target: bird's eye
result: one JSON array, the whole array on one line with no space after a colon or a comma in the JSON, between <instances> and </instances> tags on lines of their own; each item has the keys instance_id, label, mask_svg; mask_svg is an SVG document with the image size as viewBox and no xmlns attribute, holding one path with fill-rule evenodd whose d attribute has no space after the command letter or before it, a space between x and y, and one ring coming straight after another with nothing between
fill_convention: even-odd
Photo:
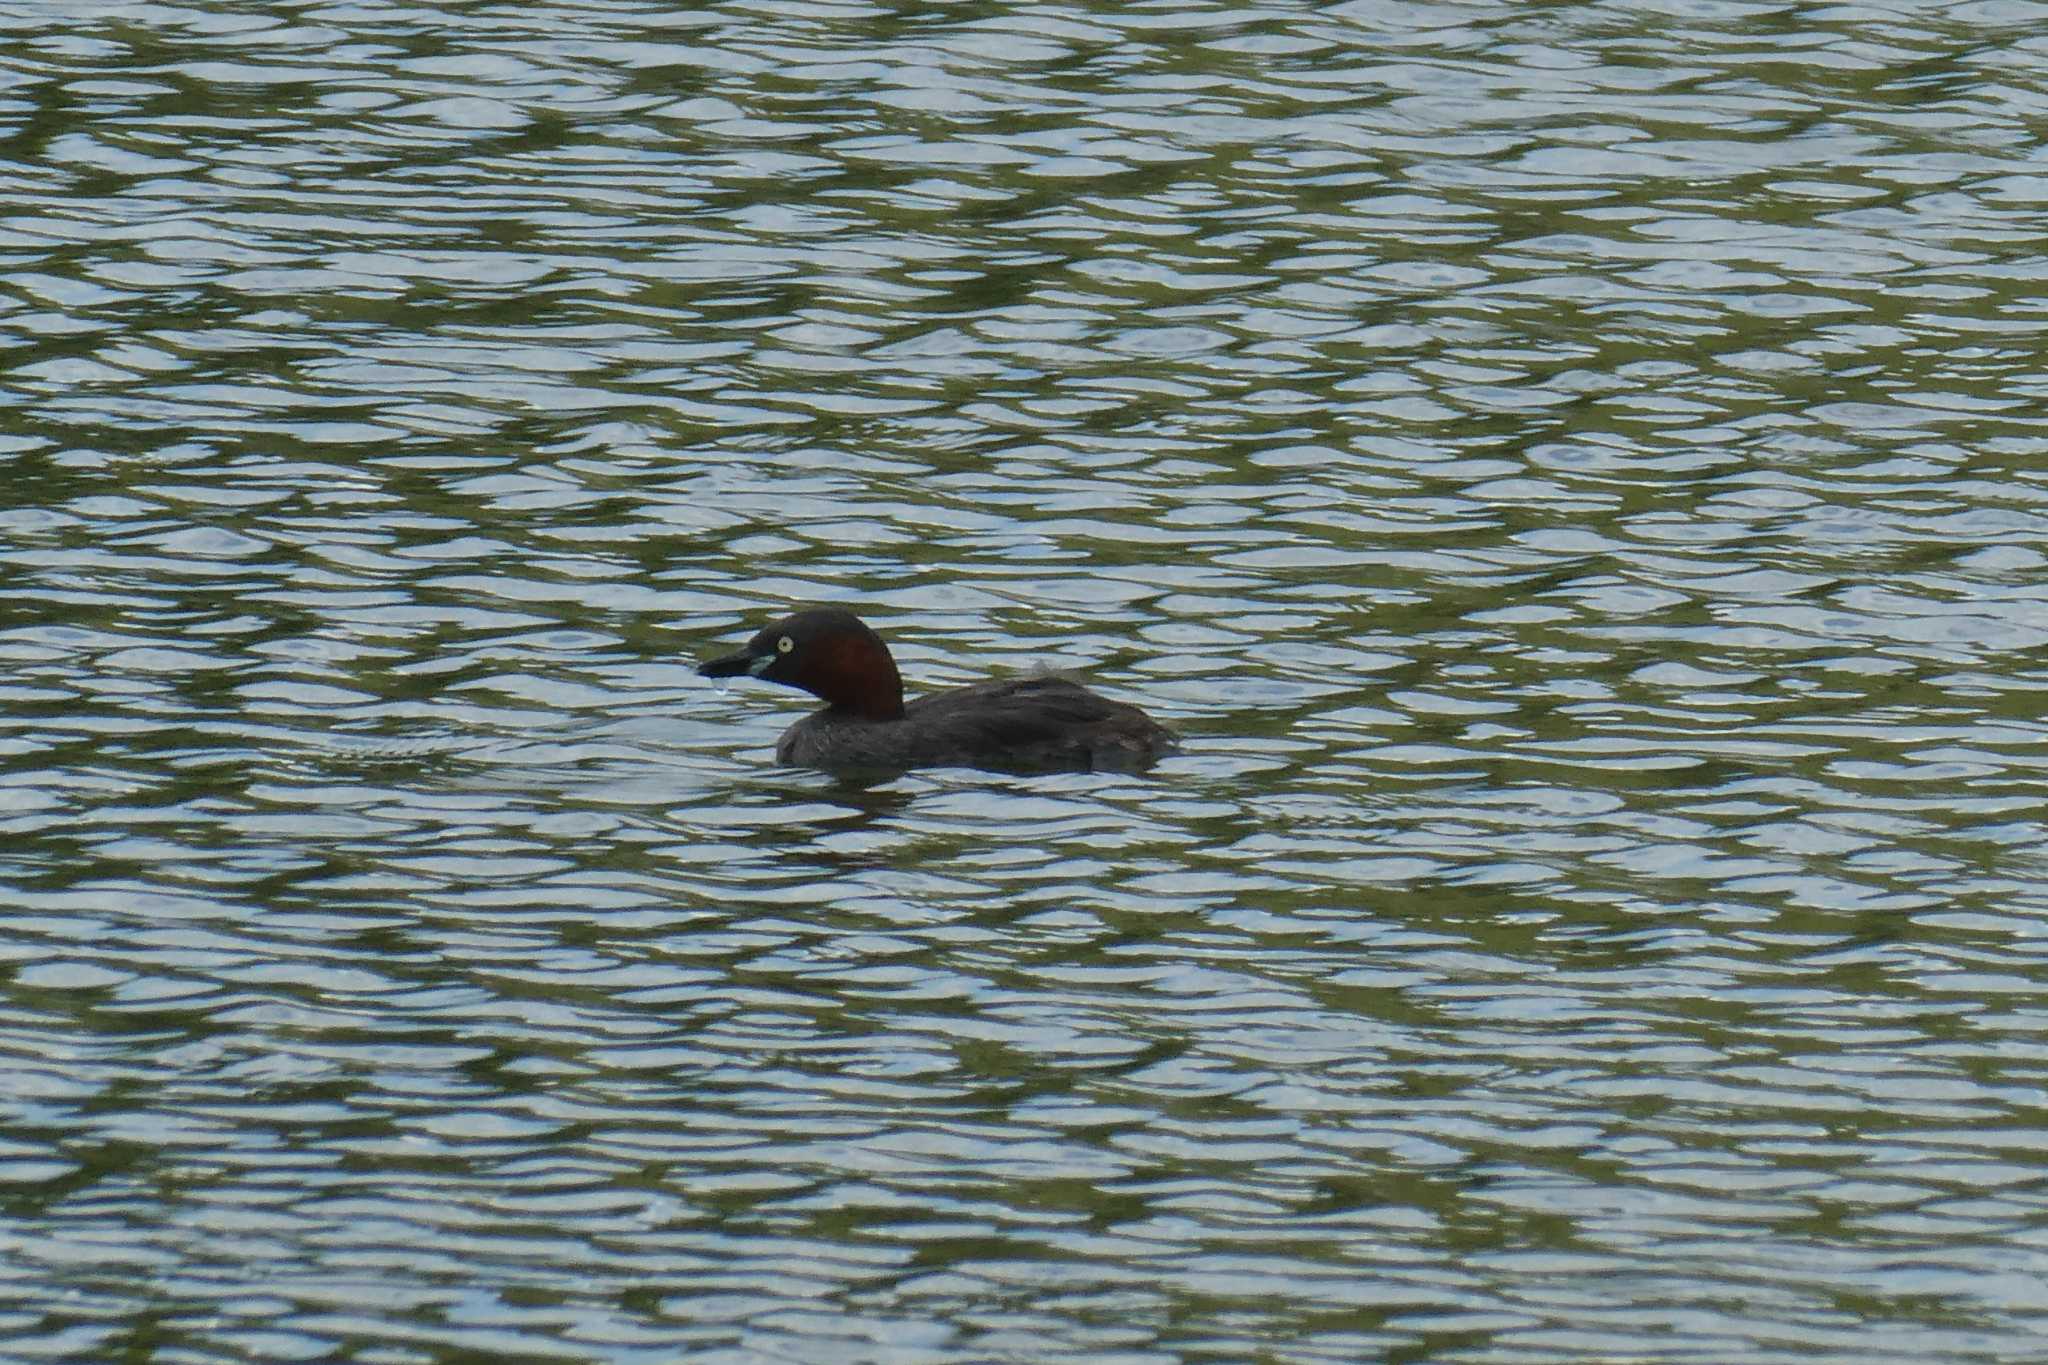
<instances>
[{"instance_id":1,"label":"bird's eye","mask_svg":"<svg viewBox=\"0 0 2048 1365\"><path fill-rule=\"evenodd\" d=\"M792 651L794 647L794 642L792 638L785 635L778 639L776 647L779 653L786 654Z\"/></svg>"}]
</instances>

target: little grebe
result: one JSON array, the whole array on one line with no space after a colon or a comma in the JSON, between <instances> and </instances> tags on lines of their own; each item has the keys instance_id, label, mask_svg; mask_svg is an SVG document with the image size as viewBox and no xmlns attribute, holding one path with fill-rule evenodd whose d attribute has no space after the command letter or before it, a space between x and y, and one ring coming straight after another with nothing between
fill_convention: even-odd
<instances>
[{"instance_id":1,"label":"little grebe","mask_svg":"<svg viewBox=\"0 0 2048 1365\"><path fill-rule=\"evenodd\" d=\"M964 766L1020 771L1142 769L1178 746L1176 736L1134 706L1110 701L1065 678L1046 676L971 685L904 702L900 675L882 638L852 613L834 607L808 607L758 632L740 652L702 663L697 672L715 678L747 675L799 688L827 702L827 707L795 723L779 738L775 756L781 764L829 769Z\"/></svg>"}]
</instances>

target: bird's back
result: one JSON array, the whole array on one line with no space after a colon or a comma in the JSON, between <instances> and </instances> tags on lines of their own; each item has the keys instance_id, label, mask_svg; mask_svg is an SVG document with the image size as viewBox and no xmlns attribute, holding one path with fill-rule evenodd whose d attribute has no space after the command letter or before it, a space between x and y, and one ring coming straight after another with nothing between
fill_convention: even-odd
<instances>
[{"instance_id":1,"label":"bird's back","mask_svg":"<svg viewBox=\"0 0 2048 1365\"><path fill-rule=\"evenodd\" d=\"M1025 771L1143 769L1178 746L1175 735L1133 706L1109 700L1064 677L1044 676L971 685L928 695L909 703L901 720L870 721L825 710L793 725L777 747L779 761L825 767L888 767L965 766Z\"/></svg>"}]
</instances>

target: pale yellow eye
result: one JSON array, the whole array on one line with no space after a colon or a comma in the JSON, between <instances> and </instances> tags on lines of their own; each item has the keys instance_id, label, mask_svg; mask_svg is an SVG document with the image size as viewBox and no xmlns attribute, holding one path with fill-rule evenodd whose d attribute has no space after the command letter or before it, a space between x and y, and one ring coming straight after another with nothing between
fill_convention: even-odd
<instances>
[{"instance_id":1,"label":"pale yellow eye","mask_svg":"<svg viewBox=\"0 0 2048 1365\"><path fill-rule=\"evenodd\" d=\"M779 653L786 654L792 651L794 647L794 642L792 638L785 635L778 639L776 647Z\"/></svg>"}]
</instances>

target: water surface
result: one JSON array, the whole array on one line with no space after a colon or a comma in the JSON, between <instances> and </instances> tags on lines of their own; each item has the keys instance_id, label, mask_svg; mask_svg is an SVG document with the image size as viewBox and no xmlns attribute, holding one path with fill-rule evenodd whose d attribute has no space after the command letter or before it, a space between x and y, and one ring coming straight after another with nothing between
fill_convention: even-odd
<instances>
[{"instance_id":1,"label":"water surface","mask_svg":"<svg viewBox=\"0 0 2048 1365\"><path fill-rule=\"evenodd\" d=\"M728 5L682 11L599 0L534 6L0 5L0 890L0 1353L12 1359L1058 1362L2014 1359L2044 1332L2044 568L2042 6ZM863 785L769 766L796 695L696 680L691 664L806 599L859 604L918 689L1057 665L1170 721L1188 748L1149 776L920 773Z\"/></svg>"}]
</instances>

